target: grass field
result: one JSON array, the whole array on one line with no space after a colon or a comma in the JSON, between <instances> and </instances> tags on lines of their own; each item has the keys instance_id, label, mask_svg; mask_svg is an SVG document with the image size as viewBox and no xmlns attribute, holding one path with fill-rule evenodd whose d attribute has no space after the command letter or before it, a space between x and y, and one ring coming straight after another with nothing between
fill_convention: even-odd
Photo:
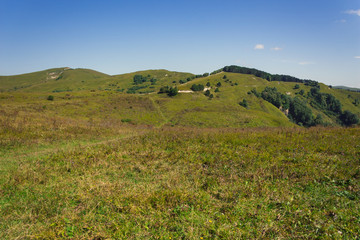
<instances>
[{"instance_id":1,"label":"grass field","mask_svg":"<svg viewBox=\"0 0 360 240\"><path fill-rule=\"evenodd\" d=\"M281 92L294 97L299 90L309 91L311 87L300 84L299 89L294 90L294 83L282 82L270 82L250 75L230 73L222 73L194 79L182 85L178 82L193 75L162 70L152 70L113 76L86 69L65 69L61 68L11 77L0 77L0 239L257 239L360 239L360 127L340 128L335 118L313 108L313 115L321 113L330 127L303 128L296 125L278 108L266 101L247 93L254 88L261 92L266 86L275 87ZM349 110L360 116L360 106L352 103L360 97L359 93L332 89L320 83L322 93L330 93L340 100L344 110ZM203 92L181 93L173 97L156 93L162 85L176 86L181 90L189 90L192 84L209 84L213 98L206 97ZM133 77L137 74L157 78L156 84L144 83L143 94L127 94L126 90L133 86ZM238 105L244 99L248 100L248 108ZM222 82L217 92L217 82Z\"/></svg>"},{"instance_id":2,"label":"grass field","mask_svg":"<svg viewBox=\"0 0 360 240\"><path fill-rule=\"evenodd\" d=\"M233 239L264 238L336 238L355 239L360 236L360 150L360 128L252 128L242 129L232 128L152 127L148 125L132 125L128 123L72 121L63 118L47 121L36 115L24 118L18 113L1 119L0 192L0 238L5 239Z\"/></svg>"}]
</instances>

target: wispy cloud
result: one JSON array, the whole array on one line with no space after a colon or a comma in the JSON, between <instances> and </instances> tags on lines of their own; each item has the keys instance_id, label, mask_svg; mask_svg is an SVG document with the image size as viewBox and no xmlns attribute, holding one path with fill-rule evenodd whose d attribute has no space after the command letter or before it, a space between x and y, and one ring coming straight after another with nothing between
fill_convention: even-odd
<instances>
[{"instance_id":1,"label":"wispy cloud","mask_svg":"<svg viewBox=\"0 0 360 240\"><path fill-rule=\"evenodd\" d=\"M339 23L346 23L346 20L344 19L340 19L342 20L337 20L334 22Z\"/></svg>"},{"instance_id":2,"label":"wispy cloud","mask_svg":"<svg viewBox=\"0 0 360 240\"><path fill-rule=\"evenodd\" d=\"M300 65L309 65L316 64L314 62L304 61L302 62L297 63Z\"/></svg>"},{"instance_id":3,"label":"wispy cloud","mask_svg":"<svg viewBox=\"0 0 360 240\"><path fill-rule=\"evenodd\" d=\"M263 50L265 48L263 44L256 44L254 48L256 50Z\"/></svg>"},{"instance_id":4,"label":"wispy cloud","mask_svg":"<svg viewBox=\"0 0 360 240\"><path fill-rule=\"evenodd\" d=\"M353 58L360 59L360 56L356 56Z\"/></svg>"},{"instance_id":5,"label":"wispy cloud","mask_svg":"<svg viewBox=\"0 0 360 240\"><path fill-rule=\"evenodd\" d=\"M348 10L344 12L347 14L356 15L360 16L360 9L356 10Z\"/></svg>"},{"instance_id":6,"label":"wispy cloud","mask_svg":"<svg viewBox=\"0 0 360 240\"><path fill-rule=\"evenodd\" d=\"M271 48L271 50L275 51L279 51L283 49L279 47L273 47L275 48Z\"/></svg>"}]
</instances>

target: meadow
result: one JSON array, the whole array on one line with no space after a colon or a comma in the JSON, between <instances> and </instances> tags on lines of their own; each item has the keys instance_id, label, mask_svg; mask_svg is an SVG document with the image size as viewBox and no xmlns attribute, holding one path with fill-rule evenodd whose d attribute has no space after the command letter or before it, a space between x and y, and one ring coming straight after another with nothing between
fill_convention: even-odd
<instances>
[{"instance_id":1,"label":"meadow","mask_svg":"<svg viewBox=\"0 0 360 240\"><path fill-rule=\"evenodd\" d=\"M0 239L245 239L298 238L302 239L327 238L355 239L360 237L360 133L359 128L302 128L298 127L226 128L201 128L164 125L156 127L145 124L134 124L119 121L81 120L81 113L76 121L62 116L52 116L44 110L35 113L18 111L4 108L1 116L0 187Z\"/></svg>"},{"instance_id":2,"label":"meadow","mask_svg":"<svg viewBox=\"0 0 360 240\"><path fill-rule=\"evenodd\" d=\"M154 70L111 76L91 70L62 68L27 74L0 78L0 239L262 239L360 239L360 127L356 126L343 128L333 113L311 106L311 86L301 83L269 81L249 74L227 73L220 72L209 76L192 78L193 74ZM307 101L315 116L321 114L327 127L300 127L290 120L282 110L269 102L252 94L252 90L262 91L267 87L276 87L281 93ZM341 101L342 108L360 116L359 93L333 89L320 83L321 92L332 94ZM210 87L211 98L202 92L180 93L173 97L157 93L162 86L176 86L180 90L189 90L195 83ZM246 99L247 107L239 104ZM301 89L305 95L298 95Z\"/></svg>"}]
</instances>

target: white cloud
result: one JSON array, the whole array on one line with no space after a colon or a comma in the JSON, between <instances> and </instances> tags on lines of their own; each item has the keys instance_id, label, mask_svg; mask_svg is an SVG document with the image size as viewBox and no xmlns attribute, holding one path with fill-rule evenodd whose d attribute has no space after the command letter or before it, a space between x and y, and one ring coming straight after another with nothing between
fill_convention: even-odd
<instances>
[{"instance_id":1,"label":"white cloud","mask_svg":"<svg viewBox=\"0 0 360 240\"><path fill-rule=\"evenodd\" d=\"M255 45L254 49L257 50L263 50L265 48L263 44L258 44L256 45Z\"/></svg>"},{"instance_id":2,"label":"white cloud","mask_svg":"<svg viewBox=\"0 0 360 240\"><path fill-rule=\"evenodd\" d=\"M347 14L352 14L350 15L354 14L360 16L360 9L356 10L349 10L344 12Z\"/></svg>"},{"instance_id":3,"label":"white cloud","mask_svg":"<svg viewBox=\"0 0 360 240\"><path fill-rule=\"evenodd\" d=\"M346 23L346 20L345 19L341 19L341 20L334 21L337 23Z\"/></svg>"},{"instance_id":4,"label":"white cloud","mask_svg":"<svg viewBox=\"0 0 360 240\"><path fill-rule=\"evenodd\" d=\"M275 48L271 48L271 50L275 51L279 51L283 49L279 47L273 47Z\"/></svg>"},{"instance_id":5,"label":"white cloud","mask_svg":"<svg viewBox=\"0 0 360 240\"><path fill-rule=\"evenodd\" d=\"M309 65L316 64L314 62L302 61L304 62L300 62L297 64L302 65Z\"/></svg>"},{"instance_id":6,"label":"white cloud","mask_svg":"<svg viewBox=\"0 0 360 240\"><path fill-rule=\"evenodd\" d=\"M356 56L353 58L360 59L360 56Z\"/></svg>"}]
</instances>

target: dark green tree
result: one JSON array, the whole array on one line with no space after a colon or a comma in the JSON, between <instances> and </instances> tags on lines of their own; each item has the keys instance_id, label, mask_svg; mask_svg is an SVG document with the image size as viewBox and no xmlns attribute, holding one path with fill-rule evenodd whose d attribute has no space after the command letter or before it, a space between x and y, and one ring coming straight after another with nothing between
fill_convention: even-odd
<instances>
[{"instance_id":1,"label":"dark green tree","mask_svg":"<svg viewBox=\"0 0 360 240\"><path fill-rule=\"evenodd\" d=\"M176 96L178 93L178 88L176 87L172 88L174 87L170 87L168 91L168 96L173 97L171 96Z\"/></svg>"},{"instance_id":2,"label":"dark green tree","mask_svg":"<svg viewBox=\"0 0 360 240\"><path fill-rule=\"evenodd\" d=\"M313 118L311 109L308 107L307 107L306 103L301 100L300 98L296 97L291 101L291 102L289 110L289 114L291 119L296 123L300 125L306 126L308 127L312 125L313 123Z\"/></svg>"},{"instance_id":3,"label":"dark green tree","mask_svg":"<svg viewBox=\"0 0 360 240\"><path fill-rule=\"evenodd\" d=\"M344 126L350 126L356 124L360 123L359 122L359 118L356 115L351 112L347 110L345 110L340 116L340 118L339 118Z\"/></svg>"},{"instance_id":4,"label":"dark green tree","mask_svg":"<svg viewBox=\"0 0 360 240\"><path fill-rule=\"evenodd\" d=\"M248 108L248 103L246 99L244 99L238 104L246 108Z\"/></svg>"}]
</instances>

